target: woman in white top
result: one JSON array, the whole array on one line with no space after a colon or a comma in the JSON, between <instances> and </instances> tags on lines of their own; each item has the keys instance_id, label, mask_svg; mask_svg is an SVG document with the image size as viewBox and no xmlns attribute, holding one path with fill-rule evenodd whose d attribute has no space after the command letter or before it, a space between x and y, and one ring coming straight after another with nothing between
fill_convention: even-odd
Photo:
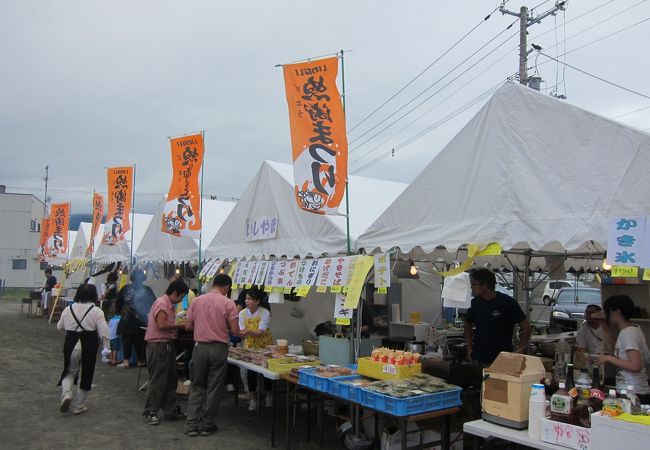
<instances>
[{"instance_id":1,"label":"woman in white top","mask_svg":"<svg viewBox=\"0 0 650 450\"><path fill-rule=\"evenodd\" d=\"M642 331L635 325L630 322L635 309L633 301L627 295L616 295L608 298L603 305L607 324L619 331L614 348L614 355L602 355L597 358L598 364L609 363L617 367L616 388L620 390L632 386L635 393L644 404L650 403L650 388L645 368L645 363L650 360L650 353Z\"/></svg>"},{"instance_id":2,"label":"woman in white top","mask_svg":"<svg viewBox=\"0 0 650 450\"><path fill-rule=\"evenodd\" d=\"M85 402L92 385L99 341L103 343L102 355L107 357L110 352L109 348L109 330L102 310L94 305L98 297L96 287L91 284L83 284L78 288L75 298L75 303L65 308L57 325L57 329L66 332L64 344L64 369L59 382L62 388L60 411L65 413L72 407L72 413L77 415L88 411ZM79 368L81 368L81 375L77 391L73 398L72 392L73 386L78 378Z\"/></svg>"}]
</instances>

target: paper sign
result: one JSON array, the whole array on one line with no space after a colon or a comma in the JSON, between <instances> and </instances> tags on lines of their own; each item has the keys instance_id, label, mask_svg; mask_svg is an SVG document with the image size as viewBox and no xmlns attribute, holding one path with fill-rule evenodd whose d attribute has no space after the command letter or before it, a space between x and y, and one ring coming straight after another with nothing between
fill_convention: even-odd
<instances>
[{"instance_id":1,"label":"paper sign","mask_svg":"<svg viewBox=\"0 0 650 450\"><path fill-rule=\"evenodd\" d=\"M644 241L646 234L646 218L638 216L621 216L609 219L608 228L608 239L607 252L608 262L614 266L633 266L644 265L642 253L644 248Z\"/></svg>"},{"instance_id":2,"label":"paper sign","mask_svg":"<svg viewBox=\"0 0 650 450\"><path fill-rule=\"evenodd\" d=\"M246 241L250 241L274 239L276 236L278 224L278 219L276 215L272 216L262 216L255 218L248 219L246 222L244 236Z\"/></svg>"},{"instance_id":3,"label":"paper sign","mask_svg":"<svg viewBox=\"0 0 650 450\"><path fill-rule=\"evenodd\" d=\"M122 289L128 282L129 276L125 274L122 274L120 278L120 282L118 291Z\"/></svg>"},{"instance_id":4,"label":"paper sign","mask_svg":"<svg viewBox=\"0 0 650 450\"><path fill-rule=\"evenodd\" d=\"M335 300L334 317L337 319L349 319L352 317L353 311L351 308L347 308L344 306L345 300L345 296L341 294L337 294Z\"/></svg>"},{"instance_id":5,"label":"paper sign","mask_svg":"<svg viewBox=\"0 0 650 450\"><path fill-rule=\"evenodd\" d=\"M625 277L634 278L638 277L638 267L634 266L612 266L611 273L611 277Z\"/></svg>"},{"instance_id":6,"label":"paper sign","mask_svg":"<svg viewBox=\"0 0 650 450\"><path fill-rule=\"evenodd\" d=\"M241 266L245 263L241 262L236 262L232 267L230 272L229 275L230 275L233 282L234 283L238 284L238 280L240 276L241 270Z\"/></svg>"},{"instance_id":7,"label":"paper sign","mask_svg":"<svg viewBox=\"0 0 650 450\"><path fill-rule=\"evenodd\" d=\"M296 295L299 297L306 297L308 294L311 288L312 287L308 285L306 286L302 285L304 286L298 286L295 290Z\"/></svg>"},{"instance_id":8,"label":"paper sign","mask_svg":"<svg viewBox=\"0 0 650 450\"><path fill-rule=\"evenodd\" d=\"M349 326L351 322L351 319L338 318L337 320L336 318L336 325L340 325Z\"/></svg>"},{"instance_id":9,"label":"paper sign","mask_svg":"<svg viewBox=\"0 0 650 450\"><path fill-rule=\"evenodd\" d=\"M280 261L276 261L274 268L274 276L272 280L269 280L271 284L275 287L282 287L282 288L286 287L288 278L287 273L289 262L285 260Z\"/></svg>"},{"instance_id":10,"label":"paper sign","mask_svg":"<svg viewBox=\"0 0 650 450\"><path fill-rule=\"evenodd\" d=\"M333 293L340 293L341 291L342 290L340 285L338 286L332 286L330 290Z\"/></svg>"},{"instance_id":11,"label":"paper sign","mask_svg":"<svg viewBox=\"0 0 650 450\"><path fill-rule=\"evenodd\" d=\"M206 261L202 268L199 274L199 278L206 276L210 269L218 260L211 260L207 262Z\"/></svg>"},{"instance_id":12,"label":"paper sign","mask_svg":"<svg viewBox=\"0 0 650 450\"><path fill-rule=\"evenodd\" d=\"M281 292L274 291L269 294L269 303L278 304L283 304L284 302L284 297Z\"/></svg>"},{"instance_id":13,"label":"paper sign","mask_svg":"<svg viewBox=\"0 0 650 450\"><path fill-rule=\"evenodd\" d=\"M318 259L314 259L310 260L303 260L299 261L298 265L297 274L295 280L295 286L312 286L316 283L317 277L320 267L322 260Z\"/></svg>"},{"instance_id":14,"label":"paper sign","mask_svg":"<svg viewBox=\"0 0 650 450\"><path fill-rule=\"evenodd\" d=\"M646 281L650 281L650 268L646 269L643 269L643 280Z\"/></svg>"},{"instance_id":15,"label":"paper sign","mask_svg":"<svg viewBox=\"0 0 650 450\"><path fill-rule=\"evenodd\" d=\"M421 395L425 393L424 391L420 390L411 390L410 392L417 395Z\"/></svg>"},{"instance_id":16,"label":"paper sign","mask_svg":"<svg viewBox=\"0 0 650 450\"><path fill-rule=\"evenodd\" d=\"M265 284L273 287L273 283L275 280L277 269L277 265L278 261L269 261L265 280Z\"/></svg>"},{"instance_id":17,"label":"paper sign","mask_svg":"<svg viewBox=\"0 0 650 450\"><path fill-rule=\"evenodd\" d=\"M478 252L475 256L496 256L501 254L502 253L502 249L500 244L495 242L488 244L484 249Z\"/></svg>"},{"instance_id":18,"label":"paper sign","mask_svg":"<svg viewBox=\"0 0 650 450\"><path fill-rule=\"evenodd\" d=\"M259 260L259 265L255 279L253 284L259 286L264 285L267 271L269 265L269 261L265 260L261 260L260 262Z\"/></svg>"},{"instance_id":19,"label":"paper sign","mask_svg":"<svg viewBox=\"0 0 650 450\"><path fill-rule=\"evenodd\" d=\"M231 290L238 290L239 286L237 283L232 283L231 288Z\"/></svg>"},{"instance_id":20,"label":"paper sign","mask_svg":"<svg viewBox=\"0 0 650 450\"><path fill-rule=\"evenodd\" d=\"M207 272L204 278L208 280L212 279L220 268L221 266L221 261L218 259L213 261L213 263L210 268Z\"/></svg>"},{"instance_id":21,"label":"paper sign","mask_svg":"<svg viewBox=\"0 0 650 450\"><path fill-rule=\"evenodd\" d=\"M236 272L237 266L238 265L236 261L234 262L232 262L231 265L228 275L231 279L234 277L234 273Z\"/></svg>"},{"instance_id":22,"label":"paper sign","mask_svg":"<svg viewBox=\"0 0 650 450\"><path fill-rule=\"evenodd\" d=\"M390 286L391 277L390 268L390 257L389 253L382 253L380 254L374 255L374 281L375 287L380 288L386 288Z\"/></svg>"},{"instance_id":23,"label":"paper sign","mask_svg":"<svg viewBox=\"0 0 650 450\"><path fill-rule=\"evenodd\" d=\"M397 373L397 369L395 365L391 364L384 364L382 368L382 372L387 374L396 375Z\"/></svg>"},{"instance_id":24,"label":"paper sign","mask_svg":"<svg viewBox=\"0 0 650 450\"><path fill-rule=\"evenodd\" d=\"M246 284L244 288L247 289L247 290L252 288L252 284Z\"/></svg>"},{"instance_id":25,"label":"paper sign","mask_svg":"<svg viewBox=\"0 0 650 450\"><path fill-rule=\"evenodd\" d=\"M325 286L318 286L316 290L317 293L326 293L327 291L327 287Z\"/></svg>"},{"instance_id":26,"label":"paper sign","mask_svg":"<svg viewBox=\"0 0 650 450\"><path fill-rule=\"evenodd\" d=\"M591 429L558 422L547 419L541 419L541 440L548 443L579 450L588 450L591 446Z\"/></svg>"},{"instance_id":27,"label":"paper sign","mask_svg":"<svg viewBox=\"0 0 650 450\"><path fill-rule=\"evenodd\" d=\"M285 287L293 287L297 285L296 281L298 273L300 261L298 260L290 260L288 264L286 271L286 278Z\"/></svg>"},{"instance_id":28,"label":"paper sign","mask_svg":"<svg viewBox=\"0 0 650 450\"><path fill-rule=\"evenodd\" d=\"M341 292L345 294L348 292L349 287L347 286L343 286Z\"/></svg>"},{"instance_id":29,"label":"paper sign","mask_svg":"<svg viewBox=\"0 0 650 450\"><path fill-rule=\"evenodd\" d=\"M366 277L374 262L374 258L371 256L360 256L357 260L352 278L350 283L348 292L346 296L345 305L346 308L356 308L358 304L362 289L365 283Z\"/></svg>"},{"instance_id":30,"label":"paper sign","mask_svg":"<svg viewBox=\"0 0 650 450\"><path fill-rule=\"evenodd\" d=\"M284 294L291 294L292 290L292 288L290 287L285 287L283 291Z\"/></svg>"},{"instance_id":31,"label":"paper sign","mask_svg":"<svg viewBox=\"0 0 650 450\"><path fill-rule=\"evenodd\" d=\"M246 261L244 262L240 262L238 266L239 270L235 275L235 279L233 279L233 282L243 286L246 282L250 269L251 261Z\"/></svg>"},{"instance_id":32,"label":"paper sign","mask_svg":"<svg viewBox=\"0 0 650 450\"><path fill-rule=\"evenodd\" d=\"M339 257L333 260L333 265L332 286L341 286L345 285L348 278L348 275L350 268L351 257Z\"/></svg>"},{"instance_id":33,"label":"paper sign","mask_svg":"<svg viewBox=\"0 0 650 450\"><path fill-rule=\"evenodd\" d=\"M319 286L328 286L328 287L333 285L334 265L334 258L326 258L322 260L322 264L317 279L316 285Z\"/></svg>"},{"instance_id":34,"label":"paper sign","mask_svg":"<svg viewBox=\"0 0 650 450\"><path fill-rule=\"evenodd\" d=\"M387 294L388 290L386 287L381 287L377 289L377 293L380 294Z\"/></svg>"},{"instance_id":35,"label":"paper sign","mask_svg":"<svg viewBox=\"0 0 650 450\"><path fill-rule=\"evenodd\" d=\"M272 292L272 286L270 285L265 285L264 288L264 292L268 293Z\"/></svg>"},{"instance_id":36,"label":"paper sign","mask_svg":"<svg viewBox=\"0 0 650 450\"><path fill-rule=\"evenodd\" d=\"M249 264L248 270L248 274L246 275L244 283L248 286L253 285L256 279L257 273L259 269L260 265L260 261L250 261Z\"/></svg>"}]
</instances>

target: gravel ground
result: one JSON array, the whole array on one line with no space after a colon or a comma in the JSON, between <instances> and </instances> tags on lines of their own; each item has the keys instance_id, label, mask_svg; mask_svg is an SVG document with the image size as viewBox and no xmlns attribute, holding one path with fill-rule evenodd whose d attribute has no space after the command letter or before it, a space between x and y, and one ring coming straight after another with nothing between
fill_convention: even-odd
<instances>
[{"instance_id":1,"label":"gravel ground","mask_svg":"<svg viewBox=\"0 0 650 450\"><path fill-rule=\"evenodd\" d=\"M0 449L82 448L150 449L167 447L201 449L214 448L260 449L270 447L270 410L266 407L259 416L249 412L241 405L235 409L233 395L228 395L222 403L219 415L219 432L209 437L187 437L182 433L183 422L163 422L157 426L149 426L142 416L144 394L136 389L138 369L123 370L98 362L88 404L89 412L78 416L58 412L60 392L56 385L63 366L62 355L63 335L56 330L55 324L48 324L46 319L21 315L19 299L0 297L0 421L5 431L0 439ZM277 447L285 448L284 396L280 394L277 429ZM335 423L326 420L324 433L327 448L340 448L335 439ZM306 442L300 429L292 440L292 447L298 449L316 448L315 444ZM182 398L179 403L184 411L187 403ZM298 428L305 429L304 419Z\"/></svg>"}]
</instances>

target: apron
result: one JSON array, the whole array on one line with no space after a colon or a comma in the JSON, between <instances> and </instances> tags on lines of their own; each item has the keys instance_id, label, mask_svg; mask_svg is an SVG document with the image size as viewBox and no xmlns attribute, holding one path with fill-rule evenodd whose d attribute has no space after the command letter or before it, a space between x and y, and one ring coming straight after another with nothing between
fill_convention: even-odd
<instances>
[{"instance_id":1,"label":"apron","mask_svg":"<svg viewBox=\"0 0 650 450\"><path fill-rule=\"evenodd\" d=\"M78 386L84 390L89 391L91 390L99 344L98 338L96 330L85 330L81 323L95 305L92 305L85 313L81 319L78 319L73 310L72 306L69 307L73 317L77 323L77 329L81 328L81 331L67 331L64 343L64 369L57 385L61 385L63 378L67 375L69 368L71 355L77 342L81 341L81 381ZM75 374L75 385L78 380L78 374Z\"/></svg>"},{"instance_id":2,"label":"apron","mask_svg":"<svg viewBox=\"0 0 650 450\"><path fill-rule=\"evenodd\" d=\"M273 344L273 339L269 328L267 328L261 336L246 336L244 342L244 348L263 348ZM259 330L259 326L261 319L261 315L256 317L246 317L244 320L244 326L245 330L255 331Z\"/></svg>"}]
</instances>

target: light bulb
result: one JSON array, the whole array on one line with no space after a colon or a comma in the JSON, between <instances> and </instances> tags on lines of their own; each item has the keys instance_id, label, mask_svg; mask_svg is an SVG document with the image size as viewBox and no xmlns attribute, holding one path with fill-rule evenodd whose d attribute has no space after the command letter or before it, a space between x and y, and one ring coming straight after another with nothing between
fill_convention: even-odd
<instances>
[{"instance_id":1,"label":"light bulb","mask_svg":"<svg viewBox=\"0 0 650 450\"><path fill-rule=\"evenodd\" d=\"M612 266L610 263L609 265L606 259L603 259L603 261L602 266L603 270L607 271L611 270Z\"/></svg>"},{"instance_id":2,"label":"light bulb","mask_svg":"<svg viewBox=\"0 0 650 450\"><path fill-rule=\"evenodd\" d=\"M176 274L180 274L180 269L177 268L175 272Z\"/></svg>"},{"instance_id":3,"label":"light bulb","mask_svg":"<svg viewBox=\"0 0 650 450\"><path fill-rule=\"evenodd\" d=\"M147 272L147 271L145 270L143 271L146 276Z\"/></svg>"},{"instance_id":4,"label":"light bulb","mask_svg":"<svg viewBox=\"0 0 650 450\"><path fill-rule=\"evenodd\" d=\"M411 260L410 273L413 276L417 275L418 271L418 270L414 263Z\"/></svg>"}]
</instances>

